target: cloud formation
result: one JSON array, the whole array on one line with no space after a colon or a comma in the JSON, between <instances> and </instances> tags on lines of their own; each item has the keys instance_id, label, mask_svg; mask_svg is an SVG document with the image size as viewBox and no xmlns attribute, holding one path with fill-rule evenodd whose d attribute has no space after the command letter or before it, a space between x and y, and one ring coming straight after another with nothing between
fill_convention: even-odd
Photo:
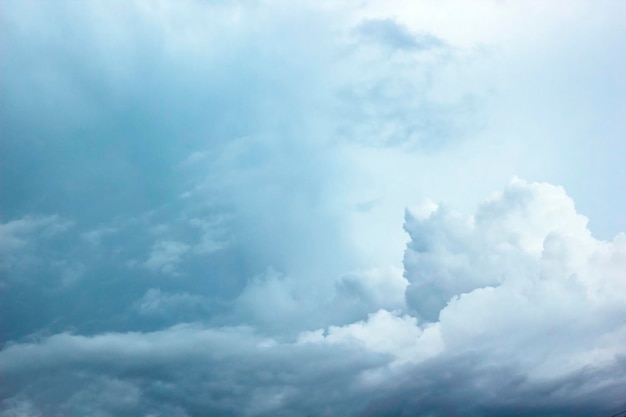
<instances>
[{"instance_id":1,"label":"cloud formation","mask_svg":"<svg viewBox=\"0 0 626 417\"><path fill-rule=\"evenodd\" d=\"M488 199L471 218L437 207L429 215L415 216L408 212L405 226L411 237L405 257L407 309L395 301L396 310L379 309L358 322L301 332L295 340L263 335L280 316L294 316L312 302L285 294L290 284L274 272L245 291L238 303L252 309L257 326L211 327L200 324L181 324L154 332L106 333L90 336L61 333L34 341L7 344L0 355L3 377L12 382L3 387L5 413L72 415L86 412L107 415L206 415L292 415L309 413L319 415L508 415L603 415L621 406L626 362L623 347L626 337L623 270L626 265L626 235L618 234L612 242L598 241L588 231L585 218L576 212L571 200L560 187L514 179L503 192ZM203 300L196 296L150 290L137 305L142 315L201 307ZM337 293L363 297L363 283L350 285L357 277L340 278ZM375 285L392 285L373 272L364 275ZM375 293L402 293L406 284L397 287ZM431 293L437 297L437 304L423 299Z\"/></svg>"},{"instance_id":2,"label":"cloud formation","mask_svg":"<svg viewBox=\"0 0 626 417\"><path fill-rule=\"evenodd\" d=\"M623 77L624 4L581 0L527 5L489 0L466 3L392 0L361 3L263 1L106 1L45 3L35 0L0 4L0 326L0 416L432 416L608 416L624 409L626 240L624 222L622 129ZM504 190L481 202L481 198L509 181Z\"/></svg>"},{"instance_id":3,"label":"cloud formation","mask_svg":"<svg viewBox=\"0 0 626 417\"><path fill-rule=\"evenodd\" d=\"M566 281L571 280L570 284L593 285L588 281L595 278L604 285L619 285L619 279L609 271L619 270L619 256L615 265L601 265L600 268L610 273L605 277L595 277L596 260L604 250L620 252L623 236L619 235L611 246L595 240L587 228L587 219L576 212L573 202L561 188L546 184L528 184L520 180L513 180L503 193L484 203L473 217L463 216L440 206L423 219L408 212L405 228L412 238L405 256L406 275L411 284L408 290L408 301L427 319L436 320L439 312L451 297L467 293L479 288L494 287L519 279L527 281L531 278L538 282L546 275ZM608 292L620 289L611 287Z\"/></svg>"}]
</instances>

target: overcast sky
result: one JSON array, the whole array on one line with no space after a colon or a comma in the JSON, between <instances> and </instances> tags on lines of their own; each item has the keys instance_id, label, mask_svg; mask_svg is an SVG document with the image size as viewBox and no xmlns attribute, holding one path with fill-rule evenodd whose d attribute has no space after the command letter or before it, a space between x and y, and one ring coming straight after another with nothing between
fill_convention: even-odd
<instances>
[{"instance_id":1,"label":"overcast sky","mask_svg":"<svg viewBox=\"0 0 626 417\"><path fill-rule=\"evenodd\" d=\"M459 417L607 417L626 409L626 122L626 2L619 0L400 0L320 1L256 0L0 1L0 417L199 417L204 416Z\"/></svg>"}]
</instances>

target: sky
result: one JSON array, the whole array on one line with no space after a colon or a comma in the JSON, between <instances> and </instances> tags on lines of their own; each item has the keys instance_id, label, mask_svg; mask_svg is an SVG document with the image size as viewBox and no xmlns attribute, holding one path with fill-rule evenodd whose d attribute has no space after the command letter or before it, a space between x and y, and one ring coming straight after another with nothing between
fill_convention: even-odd
<instances>
[{"instance_id":1,"label":"sky","mask_svg":"<svg viewBox=\"0 0 626 417\"><path fill-rule=\"evenodd\" d=\"M0 417L202 417L206 416L479 417L608 417L626 409L626 57L626 2L619 0L364 0L352 1L222 0L0 1Z\"/></svg>"}]
</instances>

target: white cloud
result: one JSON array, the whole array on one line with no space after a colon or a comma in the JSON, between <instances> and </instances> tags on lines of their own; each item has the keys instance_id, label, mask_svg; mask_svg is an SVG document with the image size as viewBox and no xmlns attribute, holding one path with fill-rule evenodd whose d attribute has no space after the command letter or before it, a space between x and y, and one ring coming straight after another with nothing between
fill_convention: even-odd
<instances>
[{"instance_id":1,"label":"white cloud","mask_svg":"<svg viewBox=\"0 0 626 417\"><path fill-rule=\"evenodd\" d=\"M584 272L584 266L595 249L601 247L603 243L593 239L587 227L587 219L576 212L573 202L565 193L563 189L549 184L528 184L522 180L514 179L501 194L496 195L479 207L475 216L464 216L441 206L424 219L407 212L405 228L411 237L405 256L406 275L411 283L408 290L408 298L411 306L430 320L436 320L439 312L452 296L463 294L478 288L498 285L506 281L515 282L538 280L543 273L554 279L554 271L547 270L550 264L556 262L555 267L566 268L570 274Z\"/></svg>"},{"instance_id":2,"label":"white cloud","mask_svg":"<svg viewBox=\"0 0 626 417\"><path fill-rule=\"evenodd\" d=\"M320 330L302 333L298 339L299 343L326 343L333 344L340 343L361 345L373 352L391 355L397 363L414 362L419 362L434 356L443 350L443 346L437 325L429 325L423 329L419 326L416 318L406 315L401 316L386 310L381 310L369 315L367 320L344 326L330 326L326 331Z\"/></svg>"},{"instance_id":3,"label":"white cloud","mask_svg":"<svg viewBox=\"0 0 626 417\"><path fill-rule=\"evenodd\" d=\"M514 362L529 379L552 378L590 367L608 365L619 359L625 352L620 346L626 336L626 305L622 302L626 291L625 269L626 255L626 236L621 232L611 242L595 240L587 228L587 219L576 212L573 202L560 187L542 183L528 183L515 178L502 193L495 195L478 209L475 216L467 217L439 208L426 218L419 219L407 213L406 229L412 237L405 255L406 276L410 283L407 292L408 305L423 316L439 324L446 351L457 352L472 350L481 352L492 362Z\"/></svg>"}]
</instances>

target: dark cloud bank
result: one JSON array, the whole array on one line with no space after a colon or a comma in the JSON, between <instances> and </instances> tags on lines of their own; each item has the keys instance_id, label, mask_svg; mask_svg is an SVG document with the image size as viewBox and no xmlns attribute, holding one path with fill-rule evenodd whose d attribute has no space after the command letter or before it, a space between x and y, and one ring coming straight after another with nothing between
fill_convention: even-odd
<instances>
[{"instance_id":1,"label":"dark cloud bank","mask_svg":"<svg viewBox=\"0 0 626 417\"><path fill-rule=\"evenodd\" d=\"M562 187L514 179L469 215L432 203L405 212L405 229L409 238L401 267L361 265L345 226L353 213L346 213L343 197L352 188L340 150L345 145L366 148L406 146L408 152L443 152L462 131L475 129L475 98L463 97L453 104L428 101L432 75L455 60L455 51L433 35L414 33L392 19L368 19L355 24L337 17L344 12L243 2L225 3L71 3L8 2L2 5L2 55L0 279L0 417L113 416L550 416L608 416L626 408L626 237L622 232L609 242L594 238Z\"/></svg>"}]
</instances>

